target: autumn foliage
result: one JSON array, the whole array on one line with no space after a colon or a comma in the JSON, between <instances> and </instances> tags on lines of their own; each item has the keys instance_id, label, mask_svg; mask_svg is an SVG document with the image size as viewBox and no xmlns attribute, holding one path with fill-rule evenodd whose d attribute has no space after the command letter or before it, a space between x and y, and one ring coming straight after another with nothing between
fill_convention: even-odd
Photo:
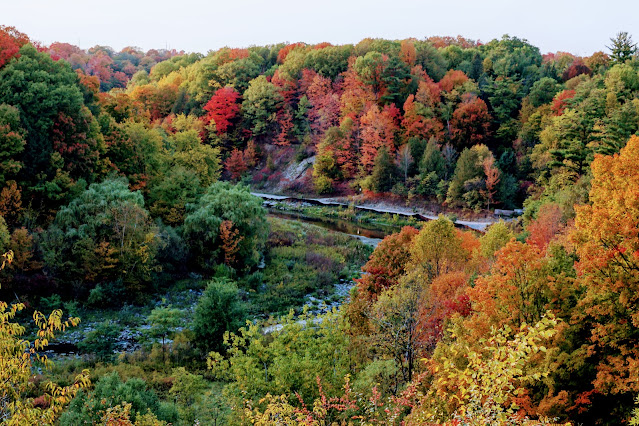
<instances>
[{"instance_id":1,"label":"autumn foliage","mask_svg":"<svg viewBox=\"0 0 639 426\"><path fill-rule=\"evenodd\" d=\"M232 121L236 118L240 110L240 106L237 102L241 95L232 87L226 87L224 88L218 89L204 107L204 109L207 113L205 120L209 123L213 122L215 124L218 135L221 134L226 133L232 125Z\"/></svg>"}]
</instances>

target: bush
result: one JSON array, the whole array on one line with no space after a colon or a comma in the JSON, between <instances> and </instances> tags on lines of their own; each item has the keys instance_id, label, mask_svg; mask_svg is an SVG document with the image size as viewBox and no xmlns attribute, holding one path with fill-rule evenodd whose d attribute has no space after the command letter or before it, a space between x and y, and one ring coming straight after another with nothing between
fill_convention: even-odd
<instances>
[{"instance_id":1,"label":"bush","mask_svg":"<svg viewBox=\"0 0 639 426\"><path fill-rule=\"evenodd\" d=\"M216 182L210 186L197 204L191 207L185 219L184 228L184 234L196 257L196 263L204 269L210 270L217 264L225 262L238 269L247 270L258 264L261 257L261 252L267 236L266 212L262 205L261 199L250 194L249 188L239 185L234 186L224 182ZM221 230L222 222L230 223L230 231L225 235ZM228 255L233 250L231 262Z\"/></svg>"},{"instance_id":2,"label":"bush","mask_svg":"<svg viewBox=\"0 0 639 426\"><path fill-rule=\"evenodd\" d=\"M78 345L78 347L81 351L95 355L99 360L110 360L114 354L115 345L120 334L120 327L111 321L108 320L101 323L93 330L87 333L85 337Z\"/></svg>"},{"instance_id":3,"label":"bush","mask_svg":"<svg viewBox=\"0 0 639 426\"><path fill-rule=\"evenodd\" d=\"M67 205L59 210L53 224L44 234L41 242L45 263L58 279L64 282L100 282L121 280L127 288L126 297L136 296L151 279L151 274L156 268L155 256L158 246L157 231L144 207L144 200L140 191L130 192L126 179L108 179L100 184L93 184Z\"/></svg>"},{"instance_id":4,"label":"bush","mask_svg":"<svg viewBox=\"0 0 639 426\"><path fill-rule=\"evenodd\" d=\"M62 426L73 426L81 424L100 424L100 420L106 410L126 402L131 404L131 420L135 422L137 414L146 414L149 410L161 420L172 422L178 421L176 409L167 404L161 404L155 392L147 387L146 382L138 378L132 378L123 383L118 373L114 372L97 380L95 388L92 392L82 391L74 398L66 412L61 415L60 422Z\"/></svg>"},{"instance_id":5,"label":"bush","mask_svg":"<svg viewBox=\"0 0 639 426\"><path fill-rule=\"evenodd\" d=\"M123 300L126 300L126 288L121 280L117 280L109 283L100 283L95 288L90 291L87 303L90 306L98 308L104 308L117 306L121 305Z\"/></svg>"},{"instance_id":6,"label":"bush","mask_svg":"<svg viewBox=\"0 0 639 426\"><path fill-rule=\"evenodd\" d=\"M223 347L223 336L226 331L235 331L244 324L246 316L245 310L239 299L237 285L226 278L217 278L210 281L196 306L192 324L192 330L195 336L194 343L205 353L212 351L222 352Z\"/></svg>"}]
</instances>

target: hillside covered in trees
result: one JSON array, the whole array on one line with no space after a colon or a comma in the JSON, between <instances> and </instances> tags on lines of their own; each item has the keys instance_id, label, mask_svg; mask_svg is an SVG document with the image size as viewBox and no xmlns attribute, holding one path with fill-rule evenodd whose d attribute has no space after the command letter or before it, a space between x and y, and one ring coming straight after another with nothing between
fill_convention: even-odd
<instances>
[{"instance_id":1,"label":"hillside covered in trees","mask_svg":"<svg viewBox=\"0 0 639 426\"><path fill-rule=\"evenodd\" d=\"M222 49L205 54L97 46L86 51L66 43L40 44L14 28L0 26L0 252L5 253L0 283L0 311L0 422L11 424L284 424L577 424L638 424L639 322L639 57L629 34L620 33L588 58L563 52L543 53L525 40L509 36L483 43L459 37L396 40L366 39L353 46L299 43ZM399 200L409 206L429 205L451 214L399 228L372 250L353 238L311 225L271 216L251 190ZM496 208L525 210L520 218L492 224L484 234L455 228L453 212L488 212ZM57 359L53 367L42 355L55 336L61 336L77 355ZM360 220L351 208L334 208L343 220ZM336 289L352 284L346 300ZM320 300L337 308L317 308ZM65 322L60 307L74 317Z\"/></svg>"}]
</instances>

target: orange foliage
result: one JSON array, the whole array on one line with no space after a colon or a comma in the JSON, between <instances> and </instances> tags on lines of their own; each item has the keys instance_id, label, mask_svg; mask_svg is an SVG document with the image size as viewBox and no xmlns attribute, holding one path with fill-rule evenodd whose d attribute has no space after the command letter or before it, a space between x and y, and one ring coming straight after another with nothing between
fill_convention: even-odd
<instances>
[{"instance_id":1,"label":"orange foliage","mask_svg":"<svg viewBox=\"0 0 639 426\"><path fill-rule=\"evenodd\" d=\"M500 173L499 169L495 165L495 161L494 156L490 155L486 157L482 163L482 167L485 175L485 188L482 192L482 195L486 198L487 204L487 209L490 209L490 205L495 203L494 198L497 192L498 188L497 186L500 181Z\"/></svg>"},{"instance_id":2,"label":"orange foliage","mask_svg":"<svg viewBox=\"0 0 639 426\"><path fill-rule=\"evenodd\" d=\"M639 206L639 137L633 135L620 153L612 156L596 156L591 166L593 175L590 197L591 204L576 207L575 229L571 237L577 248L578 261L575 266L578 273L578 282L582 284L585 293L574 312L573 321L588 324L590 331L588 354L598 354L597 377L594 383L595 390L605 394L630 393L634 396L639 390L639 339L636 331L639 326Z\"/></svg>"},{"instance_id":3,"label":"orange foliage","mask_svg":"<svg viewBox=\"0 0 639 426\"><path fill-rule=\"evenodd\" d=\"M402 40L400 48L400 59L408 65L413 66L416 60L416 50L414 44L412 40Z\"/></svg>"},{"instance_id":4,"label":"orange foliage","mask_svg":"<svg viewBox=\"0 0 639 426\"><path fill-rule=\"evenodd\" d=\"M537 246L540 250L544 251L548 245L565 227L565 225L562 221L563 214L559 205L554 203L543 204L538 213L537 218L530 223L527 228L530 234L527 240L528 243Z\"/></svg>"},{"instance_id":5,"label":"orange foliage","mask_svg":"<svg viewBox=\"0 0 639 426\"><path fill-rule=\"evenodd\" d=\"M8 181L0 193L0 214L5 220L9 227L14 227L17 223L22 210L21 190L20 189L15 181Z\"/></svg>"},{"instance_id":6,"label":"orange foliage","mask_svg":"<svg viewBox=\"0 0 639 426\"><path fill-rule=\"evenodd\" d=\"M234 225L232 221L228 220L224 220L220 226L220 232L221 246L224 257L224 263L229 266L234 266L236 261L235 256L239 250L239 244L243 239L244 237L239 235L239 229L233 229Z\"/></svg>"},{"instance_id":7,"label":"orange foliage","mask_svg":"<svg viewBox=\"0 0 639 426\"><path fill-rule=\"evenodd\" d=\"M418 234L418 230L412 227L406 226L398 233L393 234L386 237L381 241L362 270L365 274L361 279L357 280L360 293L365 293L368 298L375 299L381 290L397 284L398 280L405 272L405 268L410 259L410 249L414 237Z\"/></svg>"},{"instance_id":8,"label":"orange foliage","mask_svg":"<svg viewBox=\"0 0 639 426\"><path fill-rule=\"evenodd\" d=\"M414 98L419 102L428 107L433 108L437 107L441 99L441 91L438 84L433 81L430 77L426 76L424 80L419 82L418 90Z\"/></svg>"},{"instance_id":9,"label":"orange foliage","mask_svg":"<svg viewBox=\"0 0 639 426\"><path fill-rule=\"evenodd\" d=\"M278 52L277 59L277 63L282 64L285 60L289 53L293 50L297 48L302 48L306 46L306 44L301 42L296 43L290 44L284 47Z\"/></svg>"},{"instance_id":10,"label":"orange foliage","mask_svg":"<svg viewBox=\"0 0 639 426\"><path fill-rule=\"evenodd\" d=\"M223 48L217 53L216 57L218 65L220 66L225 64L239 59L243 59L248 57L249 53L248 49L242 48Z\"/></svg>"},{"instance_id":11,"label":"orange foliage","mask_svg":"<svg viewBox=\"0 0 639 426\"><path fill-rule=\"evenodd\" d=\"M349 115L358 116L364 110L367 104L374 102L376 98L371 86L366 85L362 82L353 67L356 58L352 56L349 60L348 70L343 73L342 92L340 99L342 118Z\"/></svg>"},{"instance_id":12,"label":"orange foliage","mask_svg":"<svg viewBox=\"0 0 639 426\"><path fill-rule=\"evenodd\" d=\"M449 92L468 81L469 79L463 71L450 69L444 76L439 83L439 87L444 91Z\"/></svg>"},{"instance_id":13,"label":"orange foliage","mask_svg":"<svg viewBox=\"0 0 639 426\"><path fill-rule=\"evenodd\" d=\"M254 140L250 140L247 145L243 153L243 157L247 167L250 168L256 166L258 159L256 148Z\"/></svg>"},{"instance_id":14,"label":"orange foliage","mask_svg":"<svg viewBox=\"0 0 639 426\"><path fill-rule=\"evenodd\" d=\"M480 241L472 231L465 231L457 230L457 235L461 242L461 248L466 251L470 255L480 249L481 245Z\"/></svg>"},{"instance_id":15,"label":"orange foliage","mask_svg":"<svg viewBox=\"0 0 639 426\"><path fill-rule=\"evenodd\" d=\"M417 106L414 101L415 97L411 93L404 104L404 115L402 121L402 126L404 129L404 135L405 139L416 137L427 140L432 137L439 138L443 135L443 124L435 118L426 118L418 113Z\"/></svg>"},{"instance_id":16,"label":"orange foliage","mask_svg":"<svg viewBox=\"0 0 639 426\"><path fill-rule=\"evenodd\" d=\"M536 322L545 313L546 303L544 296L546 280L542 270L543 263L541 253L536 246L526 244L512 240L497 253L497 257L489 275L478 278L474 288L467 290L475 313L467 325L472 332L474 337L479 338L489 332L492 326L499 328L505 325L517 327L523 323L531 324Z\"/></svg>"},{"instance_id":17,"label":"orange foliage","mask_svg":"<svg viewBox=\"0 0 639 426\"><path fill-rule=\"evenodd\" d=\"M15 229L11 236L10 243L10 249L13 251L14 255L13 261L9 267L13 271L20 273L24 273L41 268L41 264L33 259L35 247L33 236L28 232L26 228Z\"/></svg>"},{"instance_id":18,"label":"orange foliage","mask_svg":"<svg viewBox=\"0 0 639 426\"><path fill-rule=\"evenodd\" d=\"M90 76L86 74L80 69L76 69L76 73L78 76L81 84L96 95L99 93L100 83L100 79L96 76Z\"/></svg>"},{"instance_id":19,"label":"orange foliage","mask_svg":"<svg viewBox=\"0 0 639 426\"><path fill-rule=\"evenodd\" d=\"M361 157L360 161L365 170L370 171L374 164L378 151L382 146L386 146L391 154L395 151L395 134L398 129L397 118L400 111L393 105L387 106L382 110L375 104L371 104L366 113L361 119Z\"/></svg>"},{"instance_id":20,"label":"orange foliage","mask_svg":"<svg viewBox=\"0 0 639 426\"><path fill-rule=\"evenodd\" d=\"M478 41L467 39L460 35L455 37L447 36L432 36L427 39L434 47L439 48L443 48L451 45L455 45L465 49L479 46L482 44Z\"/></svg>"}]
</instances>

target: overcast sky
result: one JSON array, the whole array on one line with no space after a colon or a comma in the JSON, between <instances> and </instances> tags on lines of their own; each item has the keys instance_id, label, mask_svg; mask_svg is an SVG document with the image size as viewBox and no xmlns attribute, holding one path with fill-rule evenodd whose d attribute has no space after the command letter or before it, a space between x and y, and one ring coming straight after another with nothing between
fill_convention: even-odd
<instances>
[{"instance_id":1,"label":"overcast sky","mask_svg":"<svg viewBox=\"0 0 639 426\"><path fill-rule=\"evenodd\" d=\"M117 50L130 45L144 49L168 47L188 51L207 52L224 46L237 47L299 41L314 43L326 41L336 44L355 43L366 37L397 39L412 37L420 39L435 35L460 35L485 42L506 34L527 39L543 52L567 51L579 55L589 55L595 51L605 50L610 38L620 31L627 31L639 41L639 0L535 0L531 1L511 0L321 0L237 0L231 1L207 0L103 0L99 2L91 0L3 0L0 10L0 24L14 26L34 39L47 44L57 41L74 44L86 49L97 44L110 46Z\"/></svg>"}]
</instances>

